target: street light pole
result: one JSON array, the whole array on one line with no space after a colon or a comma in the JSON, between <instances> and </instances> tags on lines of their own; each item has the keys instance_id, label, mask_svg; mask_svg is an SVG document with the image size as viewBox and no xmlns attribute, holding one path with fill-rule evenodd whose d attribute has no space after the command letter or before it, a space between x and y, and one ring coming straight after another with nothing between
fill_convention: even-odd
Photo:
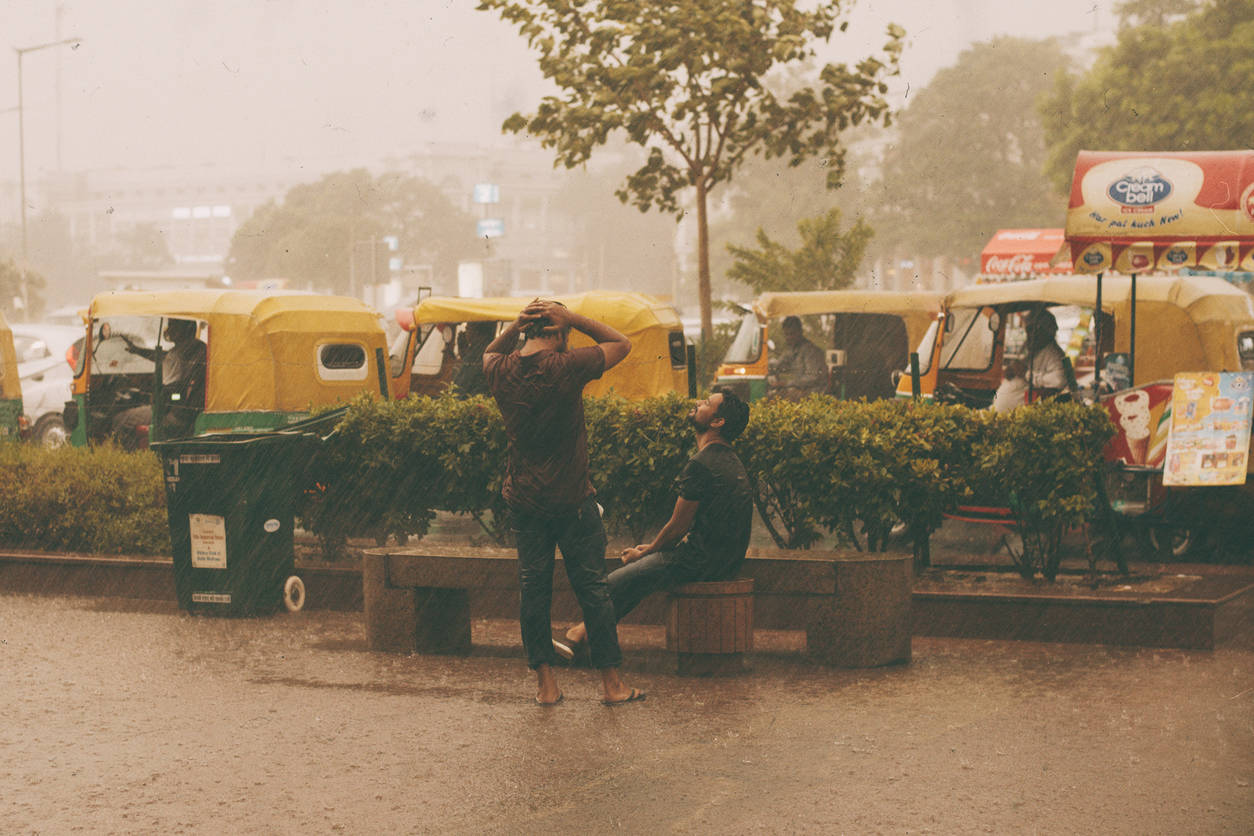
<instances>
[{"instance_id":1,"label":"street light pole","mask_svg":"<svg viewBox=\"0 0 1254 836\"><path fill-rule=\"evenodd\" d=\"M24 149L23 65L22 59L25 54L63 45L78 45L82 39L69 38L27 47L14 47L17 61L17 84L18 88L17 105L19 136L19 187L22 253L21 278L24 310L29 313L29 296L26 278L26 265L28 258L28 243L26 205L26 191Z\"/></svg>"}]
</instances>

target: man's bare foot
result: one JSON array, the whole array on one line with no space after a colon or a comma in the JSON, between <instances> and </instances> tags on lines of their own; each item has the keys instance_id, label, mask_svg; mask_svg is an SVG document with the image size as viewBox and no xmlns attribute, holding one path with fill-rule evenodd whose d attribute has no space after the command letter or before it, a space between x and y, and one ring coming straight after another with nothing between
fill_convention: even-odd
<instances>
[{"instance_id":1,"label":"man's bare foot","mask_svg":"<svg viewBox=\"0 0 1254 836\"><path fill-rule=\"evenodd\" d=\"M616 668L607 668L602 670L603 687L602 702L607 705L613 705L645 699L645 692L630 687L623 683Z\"/></svg>"},{"instance_id":2,"label":"man's bare foot","mask_svg":"<svg viewBox=\"0 0 1254 836\"><path fill-rule=\"evenodd\" d=\"M538 691L535 699L538 704L545 705L555 705L564 699L550 665L540 665L536 670L538 685Z\"/></svg>"}]
</instances>

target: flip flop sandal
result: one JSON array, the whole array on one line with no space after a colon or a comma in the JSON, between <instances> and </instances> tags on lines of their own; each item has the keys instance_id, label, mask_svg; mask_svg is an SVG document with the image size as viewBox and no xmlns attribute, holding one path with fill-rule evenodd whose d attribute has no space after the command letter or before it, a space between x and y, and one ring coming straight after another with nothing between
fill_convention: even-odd
<instances>
[{"instance_id":1,"label":"flip flop sandal","mask_svg":"<svg viewBox=\"0 0 1254 836\"><path fill-rule=\"evenodd\" d=\"M646 697L646 693L633 687L628 697L620 700L602 700L603 705L613 706L638 701L643 701Z\"/></svg>"}]
</instances>

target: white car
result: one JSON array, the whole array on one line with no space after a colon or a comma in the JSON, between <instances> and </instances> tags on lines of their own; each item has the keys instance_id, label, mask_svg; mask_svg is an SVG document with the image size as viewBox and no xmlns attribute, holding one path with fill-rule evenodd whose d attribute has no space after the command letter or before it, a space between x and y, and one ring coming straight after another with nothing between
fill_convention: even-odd
<instances>
[{"instance_id":1,"label":"white car","mask_svg":"<svg viewBox=\"0 0 1254 836\"><path fill-rule=\"evenodd\" d=\"M65 402L70 399L73 370L71 366L72 346L84 336L83 328L59 325L16 323L11 325L19 363L18 370L22 394L23 410L31 428L31 440L46 447L58 447L68 442L68 435L62 417Z\"/></svg>"}]
</instances>

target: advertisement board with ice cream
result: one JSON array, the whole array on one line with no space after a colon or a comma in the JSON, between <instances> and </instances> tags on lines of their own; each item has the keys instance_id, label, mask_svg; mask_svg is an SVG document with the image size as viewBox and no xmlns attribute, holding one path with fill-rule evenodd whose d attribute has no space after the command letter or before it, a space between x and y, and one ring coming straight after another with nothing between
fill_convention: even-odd
<instances>
[{"instance_id":1,"label":"advertisement board with ice cream","mask_svg":"<svg viewBox=\"0 0 1254 836\"><path fill-rule=\"evenodd\" d=\"M1251 427L1254 372L1212 373L1180 373L1175 377L1163 480L1166 486L1211 486L1244 484L1246 479Z\"/></svg>"},{"instance_id":2,"label":"advertisement board with ice cream","mask_svg":"<svg viewBox=\"0 0 1254 836\"><path fill-rule=\"evenodd\" d=\"M1076 272L1099 273L1114 270L1128 274L1153 270L1170 272L1186 267L1225 270L1254 270L1254 150L1192 152L1130 152L1080 151L1077 158L1067 214L1065 235Z\"/></svg>"},{"instance_id":3,"label":"advertisement board with ice cream","mask_svg":"<svg viewBox=\"0 0 1254 836\"><path fill-rule=\"evenodd\" d=\"M1159 468L1164 464L1171 416L1172 385L1165 380L1121 392L1101 400L1118 432L1106 447L1106 460L1136 466Z\"/></svg>"}]
</instances>

